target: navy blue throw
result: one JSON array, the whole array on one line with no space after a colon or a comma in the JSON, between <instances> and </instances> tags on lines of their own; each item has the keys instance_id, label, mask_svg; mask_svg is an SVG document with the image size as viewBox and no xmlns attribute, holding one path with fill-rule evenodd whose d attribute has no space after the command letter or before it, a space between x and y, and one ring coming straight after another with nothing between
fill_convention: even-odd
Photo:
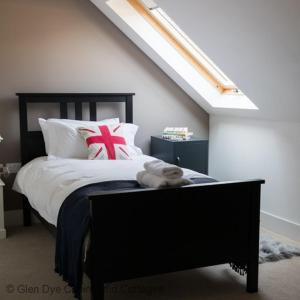
<instances>
[{"instance_id":1,"label":"navy blue throw","mask_svg":"<svg viewBox=\"0 0 300 300\"><path fill-rule=\"evenodd\" d=\"M81 299L81 291L83 275L83 265L82 261L83 251L83 245L85 237L89 230L90 220L90 210L88 198L90 194L97 192L121 190L142 189L136 181L133 180L129 181L111 181L92 184L79 188L68 196L61 206L58 217L56 239L55 270L73 289L75 298ZM196 184L203 183L215 182L216 180L209 178L196 178L191 180Z\"/></svg>"}]
</instances>

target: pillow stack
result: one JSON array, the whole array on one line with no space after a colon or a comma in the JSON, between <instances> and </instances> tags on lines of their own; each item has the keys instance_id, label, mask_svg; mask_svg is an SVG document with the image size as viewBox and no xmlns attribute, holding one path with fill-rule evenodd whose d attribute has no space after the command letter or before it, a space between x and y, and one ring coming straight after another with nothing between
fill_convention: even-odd
<instances>
[{"instance_id":1,"label":"pillow stack","mask_svg":"<svg viewBox=\"0 0 300 300\"><path fill-rule=\"evenodd\" d=\"M135 156L142 154L142 150L134 145L134 138L139 126L133 124L119 123L119 118L108 119L94 122L92 121L82 121L63 119L49 119L47 120L39 118L39 123L44 137L46 152L48 155L48 159L66 158L85 159L130 159ZM110 136L105 135L105 139L100 143L91 143L87 144L88 132L92 135L92 130L102 136L100 128L106 128L104 133L110 132L111 141L106 139ZM96 156L94 152L96 148L100 149L99 144L103 149L102 154ZM121 139L113 139L114 136L123 138ZM122 144L114 143L116 141L122 141ZM124 155L119 154L121 150ZM79 129L89 129L85 131ZM100 141L99 137L96 141ZM113 155L114 151L115 149L115 155Z\"/></svg>"}]
</instances>

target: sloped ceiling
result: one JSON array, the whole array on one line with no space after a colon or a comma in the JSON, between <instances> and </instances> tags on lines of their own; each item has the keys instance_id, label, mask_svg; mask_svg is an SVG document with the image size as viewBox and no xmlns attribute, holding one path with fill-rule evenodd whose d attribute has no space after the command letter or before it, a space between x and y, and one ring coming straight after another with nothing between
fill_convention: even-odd
<instances>
[{"instance_id":1,"label":"sloped ceiling","mask_svg":"<svg viewBox=\"0 0 300 300\"><path fill-rule=\"evenodd\" d=\"M100 9L130 38L193 98L198 103L210 113L215 114L235 115L255 118L291 121L300 121L300 98L299 94L300 82L300 0L294 0L187 0L183 1L165 0L154 0L193 40L242 90L260 109L256 111L227 109L216 109L209 107L202 99L197 99L197 95L190 93L184 83L179 80L157 56L151 55L149 47L145 45L121 22L114 17L104 4L105 0L90 0Z\"/></svg>"},{"instance_id":2,"label":"sloped ceiling","mask_svg":"<svg viewBox=\"0 0 300 300\"><path fill-rule=\"evenodd\" d=\"M194 41L245 93L260 109L258 112L240 111L230 113L267 119L300 121L300 0L187 0L183 1L165 0L155 0Z\"/></svg>"}]
</instances>

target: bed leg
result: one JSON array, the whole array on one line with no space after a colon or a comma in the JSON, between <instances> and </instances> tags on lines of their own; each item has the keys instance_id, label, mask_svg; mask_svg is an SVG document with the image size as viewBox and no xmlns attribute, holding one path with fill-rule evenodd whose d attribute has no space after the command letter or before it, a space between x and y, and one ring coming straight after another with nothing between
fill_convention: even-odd
<instances>
[{"instance_id":1,"label":"bed leg","mask_svg":"<svg viewBox=\"0 0 300 300\"><path fill-rule=\"evenodd\" d=\"M98 227L98 232L92 218L91 226L90 243L90 263L89 261L90 269L90 273L91 295L91 300L104 300L104 278L103 273L102 267L103 269L102 258L103 252L101 248L102 244L100 245L97 239L97 234L100 235L101 228Z\"/></svg>"},{"instance_id":2,"label":"bed leg","mask_svg":"<svg viewBox=\"0 0 300 300\"><path fill-rule=\"evenodd\" d=\"M252 190L252 196L251 207L249 233L249 247L247 269L247 293L254 293L258 292L258 279L259 267L258 269L259 261L259 250L260 216L260 186L254 186Z\"/></svg>"},{"instance_id":3,"label":"bed leg","mask_svg":"<svg viewBox=\"0 0 300 300\"><path fill-rule=\"evenodd\" d=\"M32 224L31 216L31 212L30 205L26 197L23 197L23 222L24 226L31 226Z\"/></svg>"},{"instance_id":4,"label":"bed leg","mask_svg":"<svg viewBox=\"0 0 300 300\"><path fill-rule=\"evenodd\" d=\"M247 271L247 292L250 293L254 293L258 292L258 263L253 262L253 263L248 264Z\"/></svg>"},{"instance_id":5,"label":"bed leg","mask_svg":"<svg viewBox=\"0 0 300 300\"><path fill-rule=\"evenodd\" d=\"M92 275L91 282L91 300L104 300L104 283L102 282L97 281L99 280L94 280Z\"/></svg>"}]
</instances>

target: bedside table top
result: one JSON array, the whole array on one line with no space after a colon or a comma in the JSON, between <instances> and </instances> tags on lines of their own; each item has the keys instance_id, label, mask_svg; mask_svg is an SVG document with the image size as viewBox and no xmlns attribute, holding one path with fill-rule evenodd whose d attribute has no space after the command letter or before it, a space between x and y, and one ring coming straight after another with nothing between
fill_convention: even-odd
<instances>
[{"instance_id":1,"label":"bedside table top","mask_svg":"<svg viewBox=\"0 0 300 300\"><path fill-rule=\"evenodd\" d=\"M186 142L201 141L206 141L209 139L206 139L195 137L190 138L192 139L186 140L170 140L162 138L162 136L151 136L152 138L156 138L164 141L177 143Z\"/></svg>"},{"instance_id":2,"label":"bedside table top","mask_svg":"<svg viewBox=\"0 0 300 300\"><path fill-rule=\"evenodd\" d=\"M1 180L1 177L0 180L0 186L5 186L4 182Z\"/></svg>"}]
</instances>

